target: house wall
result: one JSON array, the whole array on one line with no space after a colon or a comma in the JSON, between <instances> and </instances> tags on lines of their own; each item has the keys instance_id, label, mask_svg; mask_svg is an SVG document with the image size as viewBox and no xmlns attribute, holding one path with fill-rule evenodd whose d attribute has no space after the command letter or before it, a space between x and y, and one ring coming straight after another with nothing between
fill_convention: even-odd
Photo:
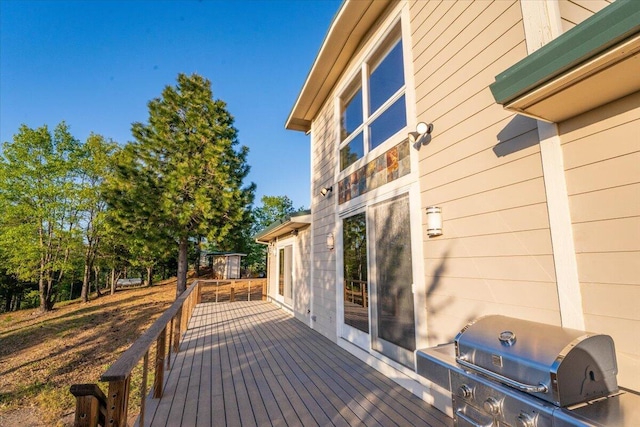
<instances>
[{"instance_id":1,"label":"house wall","mask_svg":"<svg viewBox=\"0 0 640 427\"><path fill-rule=\"evenodd\" d=\"M298 319L308 324L310 315L310 270L311 256L310 252L311 246L311 230L308 228L299 232L294 244L294 289L293 302L294 316Z\"/></svg>"},{"instance_id":2,"label":"house wall","mask_svg":"<svg viewBox=\"0 0 640 427\"><path fill-rule=\"evenodd\" d=\"M333 102L326 102L319 114L313 121L311 137L311 189L312 235L311 242L313 242L312 255L313 274L311 278L312 295L311 320L311 327L332 340L336 342L336 251L327 249L327 234L331 233L336 234L335 210L337 194L337 187L325 197L320 195L321 188L334 185L335 168L337 163L335 143L336 139L336 131Z\"/></svg>"},{"instance_id":3,"label":"house wall","mask_svg":"<svg viewBox=\"0 0 640 427\"><path fill-rule=\"evenodd\" d=\"M620 385L636 390L640 389L640 328L640 92L631 95L559 124L576 253L586 329L611 335L615 341L619 368L618 380Z\"/></svg>"},{"instance_id":4,"label":"house wall","mask_svg":"<svg viewBox=\"0 0 640 427\"><path fill-rule=\"evenodd\" d=\"M560 0L558 2L562 23L562 27L565 32L574 27L605 7L613 1L605 0Z\"/></svg>"},{"instance_id":5,"label":"house wall","mask_svg":"<svg viewBox=\"0 0 640 427\"><path fill-rule=\"evenodd\" d=\"M485 314L496 313L560 325L557 289L537 128L534 120L506 112L495 102L488 88L495 76L527 55L521 9L518 1L481 2L455 2L421 1L411 3L412 34L418 119L434 123L433 140L420 151L420 182L423 212L427 206L440 206L443 212L444 235L436 238L423 237L424 263L427 288L427 314L430 345L451 341L467 322ZM426 229L426 214L421 228Z\"/></svg>"}]
</instances>

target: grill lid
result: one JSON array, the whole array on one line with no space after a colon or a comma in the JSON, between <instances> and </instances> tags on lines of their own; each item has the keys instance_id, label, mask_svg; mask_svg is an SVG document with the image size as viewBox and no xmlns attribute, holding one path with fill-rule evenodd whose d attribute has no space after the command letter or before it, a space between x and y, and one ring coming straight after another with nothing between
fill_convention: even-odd
<instances>
[{"instance_id":1,"label":"grill lid","mask_svg":"<svg viewBox=\"0 0 640 427\"><path fill-rule=\"evenodd\" d=\"M455 338L456 360L464 367L480 373L506 385L537 396L558 406L568 406L611 394L617 391L617 365L613 340L608 335L596 334L503 316L492 315L480 318L466 326Z\"/></svg>"}]
</instances>

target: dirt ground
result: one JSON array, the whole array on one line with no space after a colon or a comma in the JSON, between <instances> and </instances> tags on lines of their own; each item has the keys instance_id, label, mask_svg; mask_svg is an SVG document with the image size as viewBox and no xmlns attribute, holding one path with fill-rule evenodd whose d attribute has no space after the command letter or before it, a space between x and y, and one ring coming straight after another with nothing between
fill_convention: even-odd
<instances>
[{"instance_id":1,"label":"dirt ground","mask_svg":"<svg viewBox=\"0 0 640 427\"><path fill-rule=\"evenodd\" d=\"M150 288L133 288L120 290L113 295L107 295L84 304L78 301L67 304L57 304L52 312L41 314L36 309L0 314L0 427L25 426L72 426L75 401L69 390L70 385L78 383L96 383L100 376L175 299L175 280L161 283Z\"/></svg>"}]
</instances>

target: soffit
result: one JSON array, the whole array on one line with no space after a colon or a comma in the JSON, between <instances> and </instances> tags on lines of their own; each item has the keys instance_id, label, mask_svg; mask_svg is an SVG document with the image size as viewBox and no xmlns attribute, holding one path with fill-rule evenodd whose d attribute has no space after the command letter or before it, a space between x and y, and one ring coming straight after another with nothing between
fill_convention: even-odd
<instances>
[{"instance_id":1,"label":"soffit","mask_svg":"<svg viewBox=\"0 0 640 427\"><path fill-rule=\"evenodd\" d=\"M552 122L562 121L634 92L640 90L640 56L640 2L634 1L618 0L611 5L562 35L497 76L491 90L497 102L509 110Z\"/></svg>"},{"instance_id":2,"label":"soffit","mask_svg":"<svg viewBox=\"0 0 640 427\"><path fill-rule=\"evenodd\" d=\"M390 0L363 1L359 0L345 0L333 21L295 103L285 124L286 129L308 132L311 127L311 123L356 51L362 40L375 22L392 1Z\"/></svg>"},{"instance_id":3,"label":"soffit","mask_svg":"<svg viewBox=\"0 0 640 427\"><path fill-rule=\"evenodd\" d=\"M290 234L294 231L307 227L311 222L311 214L301 215L293 216L282 221L278 221L267 228L257 235L255 237L256 242L261 243L268 243L278 237Z\"/></svg>"}]
</instances>

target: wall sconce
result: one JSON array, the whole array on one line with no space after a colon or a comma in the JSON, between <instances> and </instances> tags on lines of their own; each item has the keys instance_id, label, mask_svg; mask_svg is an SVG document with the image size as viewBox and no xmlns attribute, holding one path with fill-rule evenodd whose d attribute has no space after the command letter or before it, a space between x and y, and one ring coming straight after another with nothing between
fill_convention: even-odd
<instances>
[{"instance_id":1,"label":"wall sconce","mask_svg":"<svg viewBox=\"0 0 640 427\"><path fill-rule=\"evenodd\" d=\"M269 242L269 253L271 256L275 256L276 252L276 247L275 242L271 242L270 244Z\"/></svg>"},{"instance_id":2,"label":"wall sconce","mask_svg":"<svg viewBox=\"0 0 640 427\"><path fill-rule=\"evenodd\" d=\"M298 236L299 232L298 229L293 229L295 230L292 230L290 234L293 236Z\"/></svg>"},{"instance_id":3,"label":"wall sconce","mask_svg":"<svg viewBox=\"0 0 640 427\"><path fill-rule=\"evenodd\" d=\"M329 250L333 250L334 248L335 240L334 242L334 237L333 233L328 233L326 239L327 249Z\"/></svg>"},{"instance_id":4,"label":"wall sconce","mask_svg":"<svg viewBox=\"0 0 640 427\"><path fill-rule=\"evenodd\" d=\"M427 234L429 237L433 237L442 235L442 212L440 207L432 206L426 208L427 222Z\"/></svg>"},{"instance_id":5,"label":"wall sconce","mask_svg":"<svg viewBox=\"0 0 640 427\"><path fill-rule=\"evenodd\" d=\"M320 194L324 197L328 196L326 195L333 191L333 187L331 186L329 187L323 187L320 192Z\"/></svg>"},{"instance_id":6,"label":"wall sconce","mask_svg":"<svg viewBox=\"0 0 640 427\"><path fill-rule=\"evenodd\" d=\"M414 147L414 148L419 149L423 145L427 145L431 140L431 134L433 130L434 126L432 123L419 122L416 126L416 132L409 132L408 135L410 142Z\"/></svg>"}]
</instances>

